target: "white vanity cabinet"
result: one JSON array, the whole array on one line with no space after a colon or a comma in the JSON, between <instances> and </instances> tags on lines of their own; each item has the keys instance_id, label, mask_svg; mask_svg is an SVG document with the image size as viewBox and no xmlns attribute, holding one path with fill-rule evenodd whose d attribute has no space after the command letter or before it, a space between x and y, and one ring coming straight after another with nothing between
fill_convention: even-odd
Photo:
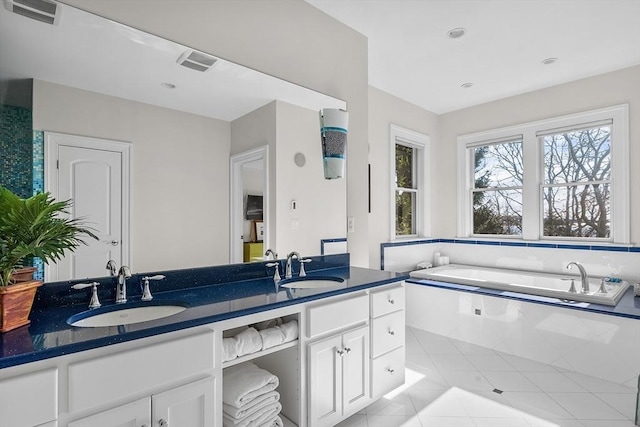
<instances>
[{"instance_id":1,"label":"white vanity cabinet","mask_svg":"<svg viewBox=\"0 0 640 427\"><path fill-rule=\"evenodd\" d=\"M56 426L58 400L57 381L58 369L51 368L7 378L0 370L0 426L22 427L43 426Z\"/></svg>"},{"instance_id":2,"label":"white vanity cabinet","mask_svg":"<svg viewBox=\"0 0 640 427\"><path fill-rule=\"evenodd\" d=\"M214 378L210 377L195 382L125 404L69 423L67 427L128 427L175 426L206 427L215 425L214 394L215 385Z\"/></svg>"},{"instance_id":3,"label":"white vanity cabinet","mask_svg":"<svg viewBox=\"0 0 640 427\"><path fill-rule=\"evenodd\" d=\"M308 309L308 335L312 340L308 345L308 418L310 427L323 426L332 426L371 403L370 390L370 359L369 298L367 294L362 294L333 302L311 305Z\"/></svg>"},{"instance_id":4,"label":"white vanity cabinet","mask_svg":"<svg viewBox=\"0 0 640 427\"><path fill-rule=\"evenodd\" d=\"M404 282L377 290L371 291L371 396L376 399L403 384L405 380L405 294Z\"/></svg>"}]
</instances>

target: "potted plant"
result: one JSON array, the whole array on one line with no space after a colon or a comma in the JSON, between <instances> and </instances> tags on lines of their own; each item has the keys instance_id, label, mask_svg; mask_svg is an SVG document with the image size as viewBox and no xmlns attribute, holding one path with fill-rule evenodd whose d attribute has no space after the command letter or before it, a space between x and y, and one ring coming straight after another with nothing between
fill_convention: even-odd
<instances>
[{"instance_id":1,"label":"potted plant","mask_svg":"<svg viewBox=\"0 0 640 427\"><path fill-rule=\"evenodd\" d=\"M21 277L21 269L29 258L38 257L46 263L63 259L66 250L74 251L80 244L86 244L82 238L87 237L97 238L89 229L84 227L80 220L65 217L72 201L56 201L47 193L39 193L26 199L22 199L0 184L0 332L5 332L30 323L28 318L36 291L42 282L32 280L32 274L35 269L31 269L31 277Z\"/></svg>"}]
</instances>

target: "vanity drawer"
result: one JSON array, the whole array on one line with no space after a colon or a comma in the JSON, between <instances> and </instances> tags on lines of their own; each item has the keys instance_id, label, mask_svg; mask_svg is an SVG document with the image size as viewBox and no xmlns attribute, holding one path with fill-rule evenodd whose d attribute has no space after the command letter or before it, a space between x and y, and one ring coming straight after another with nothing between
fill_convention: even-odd
<instances>
[{"instance_id":1,"label":"vanity drawer","mask_svg":"<svg viewBox=\"0 0 640 427\"><path fill-rule=\"evenodd\" d=\"M310 307L308 310L308 336L309 338L333 331L342 330L359 323L366 323L369 318L369 299L368 295L364 294L363 295L325 304Z\"/></svg>"},{"instance_id":2,"label":"vanity drawer","mask_svg":"<svg viewBox=\"0 0 640 427\"><path fill-rule=\"evenodd\" d=\"M391 350L405 345L405 312L402 310L372 320L372 334L371 338L372 348L372 356L374 358Z\"/></svg>"},{"instance_id":3,"label":"vanity drawer","mask_svg":"<svg viewBox=\"0 0 640 427\"><path fill-rule=\"evenodd\" d=\"M401 285L384 289L371 294L371 316L374 318L399 310L403 310L405 307L405 290L404 285Z\"/></svg>"},{"instance_id":4,"label":"vanity drawer","mask_svg":"<svg viewBox=\"0 0 640 427\"><path fill-rule=\"evenodd\" d=\"M112 354L76 363L70 364L68 370L69 394L69 411L74 412L145 393L157 387L182 381L211 371L214 367L214 331L202 333L144 347Z\"/></svg>"},{"instance_id":5,"label":"vanity drawer","mask_svg":"<svg viewBox=\"0 0 640 427\"><path fill-rule=\"evenodd\" d=\"M404 384L405 378L405 348L402 347L372 360L372 373L371 378L372 398L377 398Z\"/></svg>"},{"instance_id":6,"label":"vanity drawer","mask_svg":"<svg viewBox=\"0 0 640 427\"><path fill-rule=\"evenodd\" d=\"M57 369L53 368L12 378L0 380L0 426L23 427L38 425L56 420L57 416L58 397Z\"/></svg>"}]
</instances>

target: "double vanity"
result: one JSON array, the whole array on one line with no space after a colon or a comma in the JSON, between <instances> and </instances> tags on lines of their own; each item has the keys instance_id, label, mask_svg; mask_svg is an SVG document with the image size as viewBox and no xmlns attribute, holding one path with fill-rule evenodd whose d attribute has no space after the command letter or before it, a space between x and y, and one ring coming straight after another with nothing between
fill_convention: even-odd
<instances>
[{"instance_id":1,"label":"double vanity","mask_svg":"<svg viewBox=\"0 0 640 427\"><path fill-rule=\"evenodd\" d=\"M285 281L276 284L264 263L258 263L162 272L166 279L152 283L153 300L141 301L135 275L129 282L129 303L114 305L112 278L97 278L102 307L88 310L91 288L81 291L71 289L72 283L48 283L38 295L31 325L0 336L0 425L18 427L183 426L222 426L223 371L226 367L250 362L278 376L284 426L333 426L404 382L404 274L349 267L349 258L346 254L313 257L306 277ZM296 340L223 362L223 339L248 326L275 319L295 320L299 328Z\"/></svg>"}]
</instances>

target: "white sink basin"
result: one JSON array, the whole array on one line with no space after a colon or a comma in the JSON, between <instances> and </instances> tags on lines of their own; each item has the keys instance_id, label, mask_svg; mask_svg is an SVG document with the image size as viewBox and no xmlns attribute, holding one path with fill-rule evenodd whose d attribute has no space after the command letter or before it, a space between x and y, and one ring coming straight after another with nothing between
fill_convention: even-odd
<instances>
[{"instance_id":1,"label":"white sink basin","mask_svg":"<svg viewBox=\"0 0 640 427\"><path fill-rule=\"evenodd\" d=\"M285 280L286 283L281 283L280 287L284 288L297 289L310 289L330 287L334 287L338 286L344 282L344 279L337 277L306 277L304 278L300 278Z\"/></svg>"},{"instance_id":2,"label":"white sink basin","mask_svg":"<svg viewBox=\"0 0 640 427\"><path fill-rule=\"evenodd\" d=\"M125 307L92 315L89 313L86 317L83 313L71 317L68 322L70 325L78 327L105 327L131 324L154 320L174 315L187 309L186 307L178 305L145 305L134 307ZM73 319L78 317L82 318L75 320Z\"/></svg>"}]
</instances>

